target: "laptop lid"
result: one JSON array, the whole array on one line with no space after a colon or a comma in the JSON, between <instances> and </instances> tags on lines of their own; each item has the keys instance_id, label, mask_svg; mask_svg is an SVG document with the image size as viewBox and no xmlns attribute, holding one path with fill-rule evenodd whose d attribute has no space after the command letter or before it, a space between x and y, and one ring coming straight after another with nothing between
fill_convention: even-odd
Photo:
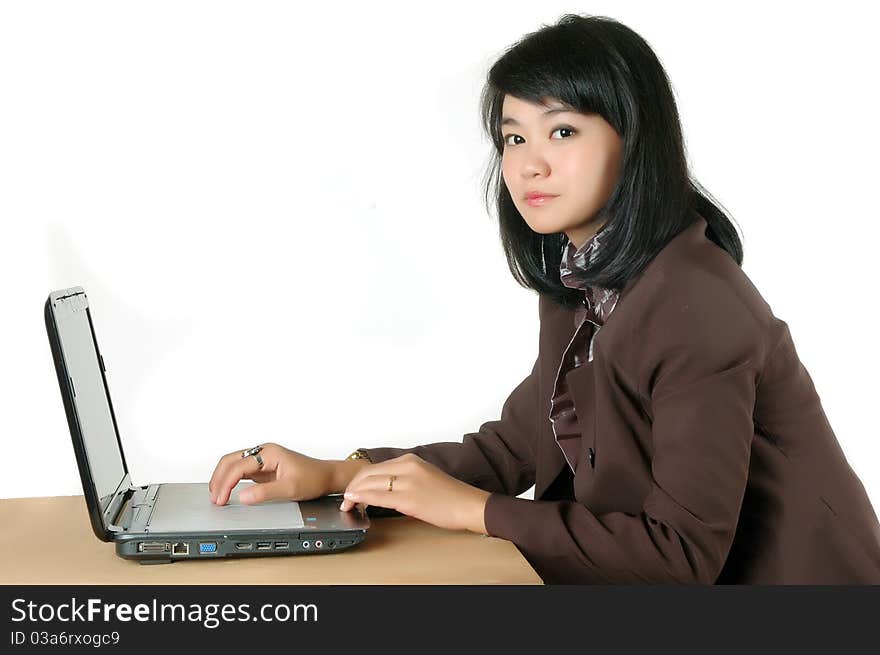
<instances>
[{"instance_id":1,"label":"laptop lid","mask_svg":"<svg viewBox=\"0 0 880 655\"><path fill-rule=\"evenodd\" d=\"M121 529L112 523L131 487L131 483L106 379L104 366L98 345L86 294L80 286L51 292L45 303L44 316L55 367L92 526L97 538L111 542L113 533Z\"/></svg>"},{"instance_id":2,"label":"laptop lid","mask_svg":"<svg viewBox=\"0 0 880 655\"><path fill-rule=\"evenodd\" d=\"M134 487L131 482L106 378L104 362L99 349L87 296L83 288L78 286L49 293L44 310L46 327L92 528L98 538L104 541L114 541L114 533L124 532L123 526L114 524L126 500L135 493L146 495L146 487ZM197 515L200 522L213 520L227 529L254 528L254 521L260 521L260 528L294 530L302 528L329 530L363 530L370 525L369 516L338 512L332 516L327 513L328 501L338 504L339 498L330 497L315 502L295 503L295 516L288 507L276 508L266 502L259 512L248 511L247 516L235 517L235 507L189 509L180 497L169 501L178 511L159 513L150 529L180 530L182 525L211 529L211 523L203 525L192 518ZM172 484L162 486L165 496L183 490L190 490L201 485ZM304 523L300 507L307 516ZM216 514L223 511L223 520ZM204 492L198 497L208 498Z\"/></svg>"}]
</instances>

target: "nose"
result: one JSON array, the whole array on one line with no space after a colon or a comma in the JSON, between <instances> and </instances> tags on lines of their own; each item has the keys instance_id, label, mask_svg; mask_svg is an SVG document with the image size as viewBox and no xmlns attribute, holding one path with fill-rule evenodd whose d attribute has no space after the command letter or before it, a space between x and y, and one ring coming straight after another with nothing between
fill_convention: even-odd
<instances>
[{"instance_id":1,"label":"nose","mask_svg":"<svg viewBox=\"0 0 880 655\"><path fill-rule=\"evenodd\" d=\"M522 163L521 172L522 179L529 180L537 176L546 176L549 172L549 166L544 158L538 155L531 155L526 157L525 161Z\"/></svg>"},{"instance_id":2,"label":"nose","mask_svg":"<svg viewBox=\"0 0 880 655\"><path fill-rule=\"evenodd\" d=\"M522 156L522 160L520 161L521 175L523 179L528 180L538 175L547 175L549 172L549 165L547 160L540 148L532 146L532 148L528 143L523 145Z\"/></svg>"}]
</instances>

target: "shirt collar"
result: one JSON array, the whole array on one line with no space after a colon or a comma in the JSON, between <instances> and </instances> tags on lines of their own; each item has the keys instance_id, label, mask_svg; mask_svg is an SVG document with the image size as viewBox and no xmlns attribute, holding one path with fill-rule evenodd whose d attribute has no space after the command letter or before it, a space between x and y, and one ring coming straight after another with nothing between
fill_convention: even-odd
<instances>
[{"instance_id":1,"label":"shirt collar","mask_svg":"<svg viewBox=\"0 0 880 655\"><path fill-rule=\"evenodd\" d=\"M598 231L579 248L576 248L570 239L566 240L560 265L560 277L562 284L570 288L586 289L588 285L574 275L574 270L585 271L592 264L607 233L610 223L606 222Z\"/></svg>"}]
</instances>

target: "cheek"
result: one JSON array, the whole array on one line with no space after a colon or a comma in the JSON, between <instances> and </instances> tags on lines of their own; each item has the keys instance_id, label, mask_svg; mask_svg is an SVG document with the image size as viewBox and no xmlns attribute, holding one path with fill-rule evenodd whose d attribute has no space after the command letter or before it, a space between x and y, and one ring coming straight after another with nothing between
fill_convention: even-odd
<instances>
[{"instance_id":1,"label":"cheek","mask_svg":"<svg viewBox=\"0 0 880 655\"><path fill-rule=\"evenodd\" d=\"M504 184L508 191L514 204L519 205L517 201L522 190L518 184L518 182L514 173L502 167L501 173Z\"/></svg>"},{"instance_id":2,"label":"cheek","mask_svg":"<svg viewBox=\"0 0 880 655\"><path fill-rule=\"evenodd\" d=\"M586 192L593 192L607 188L616 181L616 165L613 153L602 149L592 149L579 152L563 165L570 180L576 180L578 185Z\"/></svg>"},{"instance_id":3,"label":"cheek","mask_svg":"<svg viewBox=\"0 0 880 655\"><path fill-rule=\"evenodd\" d=\"M505 159L502 159L501 166L501 172L503 180L505 184L510 190L510 183L512 176L510 171L510 167L509 160Z\"/></svg>"}]
</instances>

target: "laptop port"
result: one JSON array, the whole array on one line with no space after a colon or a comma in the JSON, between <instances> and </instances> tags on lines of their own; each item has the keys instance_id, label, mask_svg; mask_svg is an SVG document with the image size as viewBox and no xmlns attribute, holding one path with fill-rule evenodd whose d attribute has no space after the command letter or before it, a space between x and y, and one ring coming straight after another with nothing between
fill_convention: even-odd
<instances>
[{"instance_id":1,"label":"laptop port","mask_svg":"<svg viewBox=\"0 0 880 655\"><path fill-rule=\"evenodd\" d=\"M284 550L289 548L289 542L275 542L274 547L275 545L275 549L280 549Z\"/></svg>"},{"instance_id":2,"label":"laptop port","mask_svg":"<svg viewBox=\"0 0 880 655\"><path fill-rule=\"evenodd\" d=\"M165 552L171 549L170 543L166 542L140 542L138 545L138 552L154 553L159 552Z\"/></svg>"},{"instance_id":3,"label":"laptop port","mask_svg":"<svg viewBox=\"0 0 880 655\"><path fill-rule=\"evenodd\" d=\"M318 550L319 549L323 547L323 542L320 540L316 540L315 542L315 546Z\"/></svg>"},{"instance_id":4,"label":"laptop port","mask_svg":"<svg viewBox=\"0 0 880 655\"><path fill-rule=\"evenodd\" d=\"M258 542L257 545L257 550L270 550L272 547L272 543L270 542Z\"/></svg>"},{"instance_id":5,"label":"laptop port","mask_svg":"<svg viewBox=\"0 0 880 655\"><path fill-rule=\"evenodd\" d=\"M236 551L237 550L252 550L253 548L253 543L250 543L240 542L235 544Z\"/></svg>"},{"instance_id":6,"label":"laptop port","mask_svg":"<svg viewBox=\"0 0 880 655\"><path fill-rule=\"evenodd\" d=\"M200 542L199 545L199 554L209 554L217 552L217 542Z\"/></svg>"},{"instance_id":7,"label":"laptop port","mask_svg":"<svg viewBox=\"0 0 880 655\"><path fill-rule=\"evenodd\" d=\"M303 541L302 544L302 548L305 549L309 549L310 547L310 541Z\"/></svg>"},{"instance_id":8,"label":"laptop port","mask_svg":"<svg viewBox=\"0 0 880 655\"><path fill-rule=\"evenodd\" d=\"M189 555L189 543L174 543L172 547L172 555Z\"/></svg>"}]
</instances>

